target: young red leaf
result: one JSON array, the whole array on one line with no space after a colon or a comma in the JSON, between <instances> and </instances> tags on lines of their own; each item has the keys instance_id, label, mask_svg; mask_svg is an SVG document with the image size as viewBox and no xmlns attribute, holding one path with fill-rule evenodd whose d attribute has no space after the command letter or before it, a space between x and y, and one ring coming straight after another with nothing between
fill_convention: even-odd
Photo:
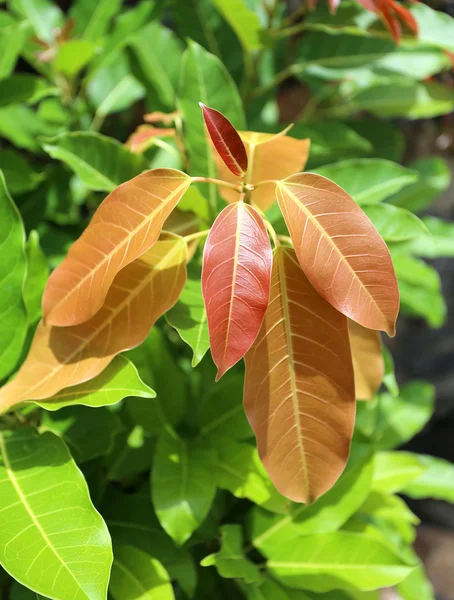
<instances>
[{"instance_id":1,"label":"young red leaf","mask_svg":"<svg viewBox=\"0 0 454 600\"><path fill-rule=\"evenodd\" d=\"M242 358L254 341L260 329L269 299L270 281L272 262L271 246L263 220L256 210L241 201L227 206L218 216L211 230L205 245L203 260L202 279L202 290L207 313L211 350L214 362L218 368L217 380L230 368Z\"/></svg>"},{"instance_id":2,"label":"young red leaf","mask_svg":"<svg viewBox=\"0 0 454 600\"><path fill-rule=\"evenodd\" d=\"M364 400L372 400L379 388L383 379L385 367L382 352L381 337L377 331L365 328L349 319L348 326L355 381L355 394L357 399Z\"/></svg>"},{"instance_id":3,"label":"young red leaf","mask_svg":"<svg viewBox=\"0 0 454 600\"><path fill-rule=\"evenodd\" d=\"M43 296L43 318L46 323L57 326L69 326L79 324L91 318L102 306L110 286L117 273L124 267L143 254L157 241L165 221L191 183L190 177L182 172L172 169L156 169L142 174L116 188L101 204L89 225L80 238L74 243L65 259L55 270L50 277Z\"/></svg>"},{"instance_id":4,"label":"young red leaf","mask_svg":"<svg viewBox=\"0 0 454 600\"><path fill-rule=\"evenodd\" d=\"M185 241L175 236L158 242L145 254L120 271L111 286L103 306L90 320L74 327L57 327L39 324L27 358L15 378L0 390L0 412L7 407L25 400L35 400L49 398L62 389L90 380L99 374L110 362L116 354L139 345L146 337L155 321L175 304L185 284L187 251Z\"/></svg>"},{"instance_id":5,"label":"young red leaf","mask_svg":"<svg viewBox=\"0 0 454 600\"><path fill-rule=\"evenodd\" d=\"M347 320L317 293L303 273L293 250L281 247L275 250L270 301L259 336L245 357L246 369L244 396L245 411L256 436L259 455L272 481L282 494L293 501L311 503L333 486L346 465L355 418L355 402L353 372L348 336Z\"/></svg>"},{"instance_id":6,"label":"young red leaf","mask_svg":"<svg viewBox=\"0 0 454 600\"><path fill-rule=\"evenodd\" d=\"M209 135L218 153L230 171L236 176L240 177L244 175L247 170L248 164L248 160L246 150L239 134L227 118L220 112L199 103L202 110L204 119Z\"/></svg>"},{"instance_id":7,"label":"young red leaf","mask_svg":"<svg viewBox=\"0 0 454 600\"><path fill-rule=\"evenodd\" d=\"M389 252L386 245L368 218L349 195L340 187L326 178L312 173L301 173L289 177L277 184L277 199L292 239L299 262L306 275L316 290L338 310L353 320L368 328L387 331L390 336L395 335L395 326L399 305L399 295L395 273Z\"/></svg>"}]
</instances>

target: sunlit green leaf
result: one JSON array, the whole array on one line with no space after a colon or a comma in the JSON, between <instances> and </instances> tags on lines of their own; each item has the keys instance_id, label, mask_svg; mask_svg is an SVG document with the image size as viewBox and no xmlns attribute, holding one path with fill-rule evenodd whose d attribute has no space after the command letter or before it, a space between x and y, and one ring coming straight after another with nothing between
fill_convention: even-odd
<instances>
[{"instance_id":1,"label":"sunlit green leaf","mask_svg":"<svg viewBox=\"0 0 454 600\"><path fill-rule=\"evenodd\" d=\"M452 16L443 12L434 9L427 5L418 3L411 7L411 11L415 17L418 27L418 39L436 46L439 46L450 52L454 52L454 22Z\"/></svg>"},{"instance_id":2,"label":"sunlit green leaf","mask_svg":"<svg viewBox=\"0 0 454 600\"><path fill-rule=\"evenodd\" d=\"M60 160L69 166L81 179L85 185L91 189L109 192L122 183L141 173L146 167L142 157L134 154L116 140L96 133L81 132L65 133L46 141L43 145L44 150L49 153L52 158Z\"/></svg>"},{"instance_id":3,"label":"sunlit green leaf","mask_svg":"<svg viewBox=\"0 0 454 600\"><path fill-rule=\"evenodd\" d=\"M152 499L155 510L162 527L178 545L182 545L201 523L208 513L216 491L216 479L213 475L214 451L207 445L187 441L166 434L161 436L158 442L151 475L152 491Z\"/></svg>"},{"instance_id":4,"label":"sunlit green leaf","mask_svg":"<svg viewBox=\"0 0 454 600\"><path fill-rule=\"evenodd\" d=\"M409 483L402 489L403 493L413 498L434 498L454 503L454 464L446 460L428 455L418 455L418 459L425 468L425 470L420 476Z\"/></svg>"},{"instance_id":5,"label":"sunlit green leaf","mask_svg":"<svg viewBox=\"0 0 454 600\"><path fill-rule=\"evenodd\" d=\"M49 273L49 269L46 258L40 246L38 233L32 230L25 246L27 268L27 272L23 291L28 320L29 324L37 322L41 316L41 300L44 289Z\"/></svg>"},{"instance_id":6,"label":"sunlit green leaf","mask_svg":"<svg viewBox=\"0 0 454 600\"><path fill-rule=\"evenodd\" d=\"M29 25L25 22L20 23L16 22L11 18L8 22L0 23L0 80L9 76L14 69L15 65L29 32Z\"/></svg>"},{"instance_id":7,"label":"sunlit green leaf","mask_svg":"<svg viewBox=\"0 0 454 600\"><path fill-rule=\"evenodd\" d=\"M402 600L435 600L435 595L433 587L425 571L422 561L409 575L408 577L396 586L399 594Z\"/></svg>"},{"instance_id":8,"label":"sunlit green leaf","mask_svg":"<svg viewBox=\"0 0 454 600\"><path fill-rule=\"evenodd\" d=\"M88 40L95 41L105 34L109 26L111 19L118 13L123 0L99 0L95 6L91 0L78 0L73 2L70 11L70 17L75 21L75 34Z\"/></svg>"},{"instance_id":9,"label":"sunlit green leaf","mask_svg":"<svg viewBox=\"0 0 454 600\"><path fill-rule=\"evenodd\" d=\"M94 55L95 51L95 47L92 42L85 40L69 40L59 47L54 63L55 69L66 76L71 78L78 74L90 61Z\"/></svg>"},{"instance_id":10,"label":"sunlit green leaf","mask_svg":"<svg viewBox=\"0 0 454 600\"><path fill-rule=\"evenodd\" d=\"M112 558L111 541L106 525L91 503L87 487L82 475L71 458L63 442L55 435L48 433L39 436L30 428L25 428L12 432L0 432L0 466L2 525L0 532L0 563L17 580L38 593L60 600L70 597L76 600L105 600Z\"/></svg>"},{"instance_id":11,"label":"sunlit green leaf","mask_svg":"<svg viewBox=\"0 0 454 600\"><path fill-rule=\"evenodd\" d=\"M399 451L391 451L387 452L377 452L375 459L374 477L372 486L373 490L391 494L399 491L405 488L408 484L422 475L427 468L417 454Z\"/></svg>"},{"instance_id":12,"label":"sunlit green leaf","mask_svg":"<svg viewBox=\"0 0 454 600\"><path fill-rule=\"evenodd\" d=\"M429 232L422 221L418 217L408 210L387 204L383 203L364 207L364 211L371 220L383 239L387 242L400 241L417 238L421 236L429 235Z\"/></svg>"},{"instance_id":13,"label":"sunlit green leaf","mask_svg":"<svg viewBox=\"0 0 454 600\"><path fill-rule=\"evenodd\" d=\"M9 6L11 10L19 16L27 19L32 26L36 35L41 39L49 42L54 38L55 30L62 25L63 19L63 14L58 5L50 0L9 0Z\"/></svg>"},{"instance_id":14,"label":"sunlit green leaf","mask_svg":"<svg viewBox=\"0 0 454 600\"><path fill-rule=\"evenodd\" d=\"M243 0L213 0L215 5L234 30L245 50L248 51L259 49L262 45L259 34L261 27L258 17L253 11L249 9L247 3Z\"/></svg>"}]
</instances>

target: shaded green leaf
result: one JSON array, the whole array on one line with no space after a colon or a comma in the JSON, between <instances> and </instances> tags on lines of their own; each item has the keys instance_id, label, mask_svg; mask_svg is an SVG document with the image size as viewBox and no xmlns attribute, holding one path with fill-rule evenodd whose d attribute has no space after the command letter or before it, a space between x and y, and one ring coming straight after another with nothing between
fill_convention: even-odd
<instances>
[{"instance_id":1,"label":"shaded green leaf","mask_svg":"<svg viewBox=\"0 0 454 600\"><path fill-rule=\"evenodd\" d=\"M62 24L64 17L62 12L58 5L50 0L9 0L9 6L11 10L19 16L25 18L29 21L39 39L49 42L53 40L55 32Z\"/></svg>"},{"instance_id":2,"label":"shaded green leaf","mask_svg":"<svg viewBox=\"0 0 454 600\"><path fill-rule=\"evenodd\" d=\"M101 374L87 382L61 390L58 394L44 401L35 403L50 411L54 411L67 406L80 405L91 407L96 407L112 405L130 396L150 399L156 396L155 392L142 381L134 364L122 355L118 355Z\"/></svg>"},{"instance_id":3,"label":"shaded green leaf","mask_svg":"<svg viewBox=\"0 0 454 600\"><path fill-rule=\"evenodd\" d=\"M289 587L296 587L320 592L336 589L347 589L371 590L396 584L411 573L412 567L405 564L390 548L379 542L358 534L342 532L328 534L309 536L276 547L267 564L269 570L277 579Z\"/></svg>"},{"instance_id":4,"label":"shaded green leaf","mask_svg":"<svg viewBox=\"0 0 454 600\"><path fill-rule=\"evenodd\" d=\"M17 23L11 18L8 22L0 23L0 80L9 76L14 70L18 58L30 29L27 22Z\"/></svg>"},{"instance_id":5,"label":"shaded green leaf","mask_svg":"<svg viewBox=\"0 0 454 600\"><path fill-rule=\"evenodd\" d=\"M105 34L109 26L111 20L119 11L122 4L122 0L100 0L94 5L91 0L78 0L72 4L69 15L75 21L75 34L82 37L87 40L96 41Z\"/></svg>"},{"instance_id":6,"label":"shaded green leaf","mask_svg":"<svg viewBox=\"0 0 454 600\"><path fill-rule=\"evenodd\" d=\"M383 383L392 397L396 397L399 393L399 387L395 375L394 365L394 361L392 355L386 346L382 345L382 353L385 367L385 371L383 379Z\"/></svg>"},{"instance_id":7,"label":"shaded green leaf","mask_svg":"<svg viewBox=\"0 0 454 600\"><path fill-rule=\"evenodd\" d=\"M45 600L47 599L43 596L34 592L28 588L24 587L16 581L14 581L11 587L9 596L9 600Z\"/></svg>"},{"instance_id":8,"label":"shaded green leaf","mask_svg":"<svg viewBox=\"0 0 454 600\"><path fill-rule=\"evenodd\" d=\"M387 204L380 204L364 207L364 211L371 220L383 239L387 242L403 241L420 237L421 236L429 235L429 232L422 221L418 217L408 210Z\"/></svg>"},{"instance_id":9,"label":"shaded green leaf","mask_svg":"<svg viewBox=\"0 0 454 600\"><path fill-rule=\"evenodd\" d=\"M28 74L18 73L0 82L0 106L6 106L10 104L25 102L29 104L34 104L46 96L58 93L58 89L51 85L43 78Z\"/></svg>"},{"instance_id":10,"label":"shaded green leaf","mask_svg":"<svg viewBox=\"0 0 454 600\"><path fill-rule=\"evenodd\" d=\"M364 117L360 119L349 121L348 126L350 127L364 139L368 141L372 147L370 154L371 157L385 159L396 162L400 162L404 153L405 145L405 139L401 130L393 123L371 118Z\"/></svg>"},{"instance_id":11,"label":"shaded green leaf","mask_svg":"<svg viewBox=\"0 0 454 600\"><path fill-rule=\"evenodd\" d=\"M235 578L242 579L247 583L257 582L261 579L261 575L257 566L246 558L243 548L243 537L241 525L225 525L221 527L221 548L217 553L206 556L201 562L202 567L215 566L220 575L225 578Z\"/></svg>"},{"instance_id":12,"label":"shaded green leaf","mask_svg":"<svg viewBox=\"0 0 454 600\"><path fill-rule=\"evenodd\" d=\"M348 192L360 206L378 203L407 185L417 180L418 174L400 165L384 159L351 159L318 168L315 172L332 180Z\"/></svg>"},{"instance_id":13,"label":"shaded green leaf","mask_svg":"<svg viewBox=\"0 0 454 600\"><path fill-rule=\"evenodd\" d=\"M14 578L34 591L58 600L65 600L69 595L76 600L105 600L112 558L111 541L106 525L92 505L83 476L71 458L65 444L56 436L48 432L39 436L29 427L13 432L0 432L0 475L1 487L0 502L4 520L0 533L0 560L3 566Z\"/></svg>"},{"instance_id":14,"label":"shaded green leaf","mask_svg":"<svg viewBox=\"0 0 454 600\"><path fill-rule=\"evenodd\" d=\"M163 600L171 600L175 598L169 576L166 570L160 562L145 552L132 546L122 545L115 545L111 578L108 591L115 600L152 600L156 599Z\"/></svg>"},{"instance_id":15,"label":"shaded green leaf","mask_svg":"<svg viewBox=\"0 0 454 600\"><path fill-rule=\"evenodd\" d=\"M19 194L34 190L44 178L44 174L36 171L24 155L11 148L5 148L0 150L0 169L3 171L9 191L13 194Z\"/></svg>"},{"instance_id":16,"label":"shaded green leaf","mask_svg":"<svg viewBox=\"0 0 454 600\"><path fill-rule=\"evenodd\" d=\"M33 109L24 105L15 104L0 109L0 136L6 139L15 146L36 152L40 147L38 140L39 136L53 136L59 131L59 127L53 124L45 122Z\"/></svg>"},{"instance_id":17,"label":"shaded green leaf","mask_svg":"<svg viewBox=\"0 0 454 600\"><path fill-rule=\"evenodd\" d=\"M216 480L213 476L214 453L208 445L187 441L166 434L159 438L158 442L151 475L152 491L152 500L158 518L163 528L178 545L182 545L200 525L208 513L216 491Z\"/></svg>"},{"instance_id":18,"label":"shaded green leaf","mask_svg":"<svg viewBox=\"0 0 454 600\"><path fill-rule=\"evenodd\" d=\"M443 500L454 503L454 464L446 460L428 455L418 455L419 462L425 467L425 471L417 478L413 480L404 487L402 491L405 494L413 498L433 498Z\"/></svg>"},{"instance_id":19,"label":"shaded green leaf","mask_svg":"<svg viewBox=\"0 0 454 600\"><path fill-rule=\"evenodd\" d=\"M29 324L36 323L41 316L41 299L47 280L49 273L49 269L46 258L40 246L38 233L35 230L31 231L25 247L26 260L27 264L27 272L23 292L25 305Z\"/></svg>"},{"instance_id":20,"label":"shaded green leaf","mask_svg":"<svg viewBox=\"0 0 454 600\"><path fill-rule=\"evenodd\" d=\"M142 478L144 473L149 470L152 462L155 449L155 439L147 435L142 427L137 425L130 425L118 434L114 441L114 446L112 451L106 459L108 469L107 478L110 481L118 481L125 485L136 483L138 478Z\"/></svg>"},{"instance_id":21,"label":"shaded green leaf","mask_svg":"<svg viewBox=\"0 0 454 600\"><path fill-rule=\"evenodd\" d=\"M2 251L2 258L0 265L0 380L4 379L14 368L20 356L25 337L27 326L27 315L23 295L23 290L26 274L26 261L24 249L25 235L21 217L8 192L2 172L0 170L0 247Z\"/></svg>"},{"instance_id":22,"label":"shaded green leaf","mask_svg":"<svg viewBox=\"0 0 454 600\"><path fill-rule=\"evenodd\" d=\"M54 159L60 160L69 166L81 179L87 187L94 190L110 192L117 186L141 173L146 167L143 158L134 154L116 140L96 133L81 132L65 133L47 141L43 145L44 150Z\"/></svg>"},{"instance_id":23,"label":"shaded green leaf","mask_svg":"<svg viewBox=\"0 0 454 600\"><path fill-rule=\"evenodd\" d=\"M420 459L418 455L409 452L395 451L389 451L387 452L378 452L375 457L374 477L372 487L374 491L382 492L390 494L400 491L406 487L409 483L422 475L427 468Z\"/></svg>"}]
</instances>

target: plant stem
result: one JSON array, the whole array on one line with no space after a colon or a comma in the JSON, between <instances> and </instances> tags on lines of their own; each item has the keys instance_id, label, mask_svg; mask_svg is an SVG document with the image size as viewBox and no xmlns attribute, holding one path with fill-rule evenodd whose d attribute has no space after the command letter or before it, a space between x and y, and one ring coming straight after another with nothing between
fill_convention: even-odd
<instances>
[{"instance_id":1,"label":"plant stem","mask_svg":"<svg viewBox=\"0 0 454 600\"><path fill-rule=\"evenodd\" d=\"M205 237L209 234L210 230L208 229L209 230L205 230L197 232L184 236L184 240L188 243L192 241L200 238Z\"/></svg>"},{"instance_id":2,"label":"plant stem","mask_svg":"<svg viewBox=\"0 0 454 600\"><path fill-rule=\"evenodd\" d=\"M227 182L217 179L209 177L191 177L191 182L209 183L214 184L218 186L225 187L232 189L240 193L242 192L242 186L239 184L235 184Z\"/></svg>"},{"instance_id":3,"label":"plant stem","mask_svg":"<svg viewBox=\"0 0 454 600\"><path fill-rule=\"evenodd\" d=\"M254 185L254 190L266 184L273 184L275 185L280 182L277 180L263 180Z\"/></svg>"},{"instance_id":4,"label":"plant stem","mask_svg":"<svg viewBox=\"0 0 454 600\"><path fill-rule=\"evenodd\" d=\"M290 244L293 248L293 243L291 238L288 236L282 235L278 235L279 240L286 243Z\"/></svg>"},{"instance_id":5,"label":"plant stem","mask_svg":"<svg viewBox=\"0 0 454 600\"><path fill-rule=\"evenodd\" d=\"M280 72L276 74L274 78L269 82L263 85L258 87L250 94L249 99L260 96L262 95L286 80L304 70L306 64L292 64L287 67Z\"/></svg>"}]
</instances>

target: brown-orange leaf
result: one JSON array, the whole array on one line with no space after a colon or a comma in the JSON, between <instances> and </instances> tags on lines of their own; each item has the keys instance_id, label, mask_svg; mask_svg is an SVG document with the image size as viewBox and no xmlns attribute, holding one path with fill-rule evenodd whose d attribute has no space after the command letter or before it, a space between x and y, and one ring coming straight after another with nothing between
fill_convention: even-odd
<instances>
[{"instance_id":1,"label":"brown-orange leaf","mask_svg":"<svg viewBox=\"0 0 454 600\"><path fill-rule=\"evenodd\" d=\"M205 123L207 129L214 146L223 162L226 166L235 176L240 177L244 175L248 166L248 160L245 147L237 131L227 118L223 114L218 111L199 103L202 110Z\"/></svg>"},{"instance_id":2,"label":"brown-orange leaf","mask_svg":"<svg viewBox=\"0 0 454 600\"><path fill-rule=\"evenodd\" d=\"M65 259L50 276L43 298L43 318L47 324L58 326L67 326L76 325L88 320L101 308L114 278L120 270L151 248L158 238L164 222L191 183L190 177L182 172L172 169L156 169L142 174L119 186L101 204L89 225L80 238L74 243Z\"/></svg>"},{"instance_id":3,"label":"brown-orange leaf","mask_svg":"<svg viewBox=\"0 0 454 600\"><path fill-rule=\"evenodd\" d=\"M248 169L245 179L246 183L254 185L262 181L283 179L302 170L306 164L309 152L310 141L306 139L300 140L285 135L289 128L288 128L277 135L246 131L239 132L245 146L248 157ZM267 183L251 193L251 200L262 210L267 210L276 200L275 188L273 183ZM229 171L221 160L215 155L219 178L226 181L234 183L236 179ZM221 186L218 191L227 202L233 202L238 200L238 193L234 190Z\"/></svg>"},{"instance_id":4,"label":"brown-orange leaf","mask_svg":"<svg viewBox=\"0 0 454 600\"><path fill-rule=\"evenodd\" d=\"M225 208L216 219L205 244L202 274L202 290L206 308L212 356L218 369L217 380L244 356L257 336L268 304L272 261L271 246L263 219L256 210L240 201Z\"/></svg>"},{"instance_id":5,"label":"brown-orange leaf","mask_svg":"<svg viewBox=\"0 0 454 600\"><path fill-rule=\"evenodd\" d=\"M136 129L129 137L125 143L125 145L133 152L139 154L144 152L155 143L155 139L163 137L171 137L175 136L175 129L171 128L159 128L148 125L139 125Z\"/></svg>"},{"instance_id":6,"label":"brown-orange leaf","mask_svg":"<svg viewBox=\"0 0 454 600\"><path fill-rule=\"evenodd\" d=\"M90 320L79 325L70 327L57 327L40 323L27 358L15 378L0 390L0 412L13 405L26 400L35 400L49 398L62 389L92 379L106 367L116 354L139 345L146 337L156 320L176 302L185 284L187 251L185 241L176 235L157 242L147 253L124 268L116 277L109 291L103 306Z\"/></svg>"},{"instance_id":7,"label":"brown-orange leaf","mask_svg":"<svg viewBox=\"0 0 454 600\"><path fill-rule=\"evenodd\" d=\"M275 250L270 301L259 336L245 357L246 367L244 398L245 411L256 436L259 455L271 479L280 492L293 501L311 503L334 485L346 465L355 418L355 402L353 372L348 336L347 320L317 293L304 274L292 249L280 247Z\"/></svg>"},{"instance_id":8,"label":"brown-orange leaf","mask_svg":"<svg viewBox=\"0 0 454 600\"><path fill-rule=\"evenodd\" d=\"M291 236L301 267L316 290L338 310L353 320L368 328L387 331L390 336L395 335L395 326L399 305L399 294L393 264L387 247L369 219L348 194L336 184L324 177L310 173L301 173L289 177L277 183L276 187L278 202Z\"/></svg>"},{"instance_id":9,"label":"brown-orange leaf","mask_svg":"<svg viewBox=\"0 0 454 600\"><path fill-rule=\"evenodd\" d=\"M372 400L379 388L382 382L384 374L384 363L380 335L377 331L365 328L351 320L348 321L349 332L349 336L352 355L355 383L355 394L357 399L366 400Z\"/></svg>"}]
</instances>

